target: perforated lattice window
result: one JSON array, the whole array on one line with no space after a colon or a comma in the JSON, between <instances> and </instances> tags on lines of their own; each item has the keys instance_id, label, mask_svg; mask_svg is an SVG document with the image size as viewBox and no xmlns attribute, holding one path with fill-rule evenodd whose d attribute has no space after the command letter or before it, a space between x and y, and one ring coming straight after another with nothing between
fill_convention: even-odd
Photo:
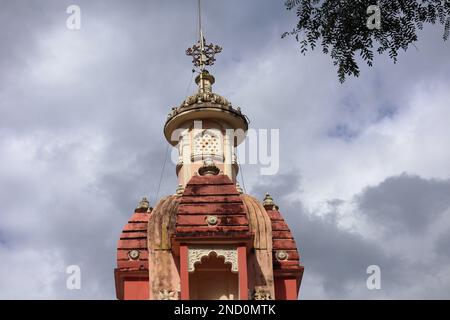
<instances>
[{"instance_id":1,"label":"perforated lattice window","mask_svg":"<svg viewBox=\"0 0 450 320\"><path fill-rule=\"evenodd\" d=\"M221 143L220 136L219 132L215 132L212 130L205 130L198 134L194 138L194 155L222 155L222 148Z\"/></svg>"}]
</instances>

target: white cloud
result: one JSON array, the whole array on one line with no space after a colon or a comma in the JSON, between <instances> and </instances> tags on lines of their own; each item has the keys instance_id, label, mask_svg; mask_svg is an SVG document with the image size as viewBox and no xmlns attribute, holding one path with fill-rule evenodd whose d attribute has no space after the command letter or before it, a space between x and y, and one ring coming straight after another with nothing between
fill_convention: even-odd
<instances>
[{"instance_id":1,"label":"white cloud","mask_svg":"<svg viewBox=\"0 0 450 320\"><path fill-rule=\"evenodd\" d=\"M12 250L0 245L0 259L3 262L0 267L0 285L1 289L0 296L3 299L42 299L57 298L63 288L57 280L65 271L63 262L56 252L48 250L37 250L33 248L16 247Z\"/></svg>"}]
</instances>

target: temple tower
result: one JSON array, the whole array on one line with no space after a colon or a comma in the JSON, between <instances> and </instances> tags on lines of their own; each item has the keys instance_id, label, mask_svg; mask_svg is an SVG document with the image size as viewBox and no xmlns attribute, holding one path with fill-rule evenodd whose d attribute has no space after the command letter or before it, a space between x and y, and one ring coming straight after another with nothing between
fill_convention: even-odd
<instances>
[{"instance_id":1,"label":"temple tower","mask_svg":"<svg viewBox=\"0 0 450 320\"><path fill-rule=\"evenodd\" d=\"M195 80L198 86L198 92L188 98L177 108L173 108L164 127L164 134L169 143L178 148L179 157L176 169L180 188L184 188L191 177L197 174L198 170L206 159L213 161L222 172L235 182L239 167L236 159L235 148L244 140L248 127L248 122L239 107L235 107L226 99L211 90L216 78L203 68Z\"/></svg>"},{"instance_id":2,"label":"temple tower","mask_svg":"<svg viewBox=\"0 0 450 320\"><path fill-rule=\"evenodd\" d=\"M223 50L219 46L205 43L199 14L199 42L185 52L191 56L198 73L195 81L198 86L197 92L171 110L164 126L164 134L168 142L178 150L176 173L178 177L178 187L174 186L175 194L162 198L153 209L146 198L140 202L122 232L117 248L117 266L115 272L117 299L153 299L157 300L220 299L238 300L257 299L297 299L303 271L294 239L277 206L269 194L261 201L243 192L235 179L239 169L235 152L237 146L244 140L248 127L247 119L240 109L212 90L215 79L205 68L214 64L216 54Z\"/></svg>"}]
</instances>

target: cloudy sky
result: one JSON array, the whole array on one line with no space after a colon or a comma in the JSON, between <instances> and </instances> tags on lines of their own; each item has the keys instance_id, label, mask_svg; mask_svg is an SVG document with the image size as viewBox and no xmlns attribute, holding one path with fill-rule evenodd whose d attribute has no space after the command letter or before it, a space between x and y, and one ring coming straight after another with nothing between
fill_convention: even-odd
<instances>
[{"instance_id":1,"label":"cloudy sky","mask_svg":"<svg viewBox=\"0 0 450 320\"><path fill-rule=\"evenodd\" d=\"M375 58L375 69L362 66L361 77L340 84L330 58L318 51L302 56L294 39L281 39L279 35L295 26L295 13L286 11L282 1L238 0L227 1L209 0L204 3L204 25L207 39L224 47L212 71L216 78L215 90L243 109L254 129L280 129L280 166L277 175L265 176L260 175L261 165L243 165L243 179L247 192L262 198L267 191L273 195L295 235L305 270L300 296L304 299L450 298L450 59L450 44L442 42L442 27L426 27L415 47L400 56L396 66L385 56ZM183 51L196 41L196 1L120 0L2 0L0 14L0 270L0 298L114 299L115 248L121 230L140 198L146 194L154 205L156 198L176 190L175 167L170 161L165 168L159 195L158 186L166 149L162 128L168 111L196 89L190 84L192 64ZM66 290L66 267L79 264L82 272L82 290ZM81 7L81 31L66 29L67 8L71 3ZM377 264L381 269L381 290L368 290L366 267Z\"/></svg>"}]
</instances>

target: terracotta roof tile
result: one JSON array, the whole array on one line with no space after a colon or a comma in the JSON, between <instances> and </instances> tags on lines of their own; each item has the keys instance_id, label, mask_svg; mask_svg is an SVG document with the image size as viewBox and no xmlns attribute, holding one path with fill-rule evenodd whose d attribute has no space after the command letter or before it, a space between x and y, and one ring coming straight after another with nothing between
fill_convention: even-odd
<instances>
[{"instance_id":1,"label":"terracotta roof tile","mask_svg":"<svg viewBox=\"0 0 450 320\"><path fill-rule=\"evenodd\" d=\"M118 242L117 251L117 268L120 270L131 270L148 269L148 254L147 235L148 221L151 213L143 212L136 210L130 218L128 222L124 227ZM129 252L136 249L139 253L138 258L134 260L129 256Z\"/></svg>"},{"instance_id":2,"label":"terracotta roof tile","mask_svg":"<svg viewBox=\"0 0 450 320\"><path fill-rule=\"evenodd\" d=\"M175 238L198 236L203 237L207 235L212 238L219 237L249 237L251 236L244 204L233 182L225 175L193 176L186 186L182 196L178 207ZM217 217L217 224L208 224L207 216L213 216Z\"/></svg>"},{"instance_id":3,"label":"terracotta roof tile","mask_svg":"<svg viewBox=\"0 0 450 320\"><path fill-rule=\"evenodd\" d=\"M300 264L300 256L297 249L296 243L289 228L281 214L277 209L273 210L266 208L268 214L271 220L272 224L273 261L274 271L283 271L290 272L295 271L302 272L303 268ZM277 257L277 252L282 251L287 252L287 260L279 260Z\"/></svg>"}]
</instances>

